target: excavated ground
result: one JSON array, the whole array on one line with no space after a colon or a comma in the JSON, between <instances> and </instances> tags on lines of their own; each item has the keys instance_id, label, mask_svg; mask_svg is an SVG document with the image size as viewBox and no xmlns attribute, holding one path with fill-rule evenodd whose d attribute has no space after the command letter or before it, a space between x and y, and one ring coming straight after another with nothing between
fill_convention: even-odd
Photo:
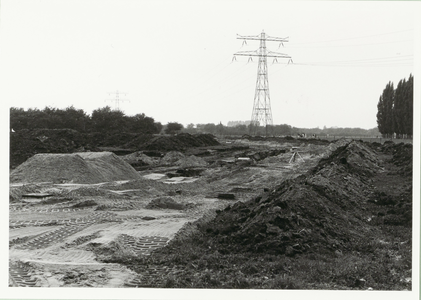
<instances>
[{"instance_id":1,"label":"excavated ground","mask_svg":"<svg viewBox=\"0 0 421 300\"><path fill-rule=\"evenodd\" d=\"M322 141L284 140L243 140L221 141L221 145L190 148L181 152L172 151L162 155L153 155L152 148L120 157L139 171L140 179L89 184L61 183L14 183L10 185L9 260L10 286L75 287L183 287L212 288L296 288L340 289L363 288L387 289L374 274L352 274L347 277L322 283L310 282L292 285L291 268L294 261L320 260L320 256L333 257L337 260L359 253L363 256L381 245L394 263L394 274L382 280L393 280L392 289L411 289L411 255L403 252L411 251L412 201L412 145L370 144L355 141L341 140L331 144ZM298 147L294 160L292 147ZM373 273L373 268L369 265L365 270ZM272 269L277 262L280 268Z\"/></svg>"}]
</instances>

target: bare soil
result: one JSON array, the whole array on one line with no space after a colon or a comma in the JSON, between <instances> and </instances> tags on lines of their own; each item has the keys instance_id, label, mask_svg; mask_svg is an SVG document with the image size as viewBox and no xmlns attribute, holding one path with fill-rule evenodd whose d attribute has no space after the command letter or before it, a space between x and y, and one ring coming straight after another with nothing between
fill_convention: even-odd
<instances>
[{"instance_id":1,"label":"bare soil","mask_svg":"<svg viewBox=\"0 0 421 300\"><path fill-rule=\"evenodd\" d=\"M393 281L392 289L411 289L411 276L412 222L412 145L372 144L346 140L329 143L321 141L274 139L253 140L245 139L225 141L207 147L209 136L194 143L188 135L180 139L183 143L168 141L164 148L178 151L162 156L148 156L146 150L126 157L135 167L141 165L136 179L115 179L100 183L69 184L49 182L16 182L10 185L9 286L72 287L136 287L257 288L349 289L388 289L383 281ZM394 275L374 275L376 268L367 263L366 274L348 272L348 277L342 274L328 280L324 273L316 279L300 277L288 269L295 264L307 269L322 257L335 259L335 263L351 260L357 254L365 259L370 255L379 255L375 250L380 247L394 265ZM150 151L158 151L165 139L157 139L144 143ZM53 196L29 202L24 193L47 193ZM217 194L233 194L235 199L220 199ZM301 158L291 162L293 146ZM195 148L180 146L191 143ZM106 163L97 167L106 170Z\"/></svg>"}]
</instances>

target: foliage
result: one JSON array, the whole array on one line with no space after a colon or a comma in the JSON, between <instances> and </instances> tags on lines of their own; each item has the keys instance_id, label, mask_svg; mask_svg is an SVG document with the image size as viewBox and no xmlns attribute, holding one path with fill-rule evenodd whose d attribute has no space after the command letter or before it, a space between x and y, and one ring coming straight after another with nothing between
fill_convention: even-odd
<instances>
[{"instance_id":1,"label":"foliage","mask_svg":"<svg viewBox=\"0 0 421 300\"><path fill-rule=\"evenodd\" d=\"M42 110L29 108L26 112L23 108L12 107L10 110L10 126L15 130L38 128L48 128L61 129L68 128L83 131L86 125L89 121L89 118L83 110L74 108L72 105L64 110L48 107L46 107Z\"/></svg>"},{"instance_id":2,"label":"foliage","mask_svg":"<svg viewBox=\"0 0 421 300\"><path fill-rule=\"evenodd\" d=\"M183 125L179 123L175 122L171 122L167 124L165 129L164 130L165 133L170 134L175 134L183 129Z\"/></svg>"},{"instance_id":3,"label":"foliage","mask_svg":"<svg viewBox=\"0 0 421 300\"><path fill-rule=\"evenodd\" d=\"M125 120L123 111L115 110L113 112L109 106L105 106L107 107L97 109L93 111L91 119L93 124L93 129L98 132L105 131L115 131L120 128L124 127Z\"/></svg>"},{"instance_id":4,"label":"foliage","mask_svg":"<svg viewBox=\"0 0 421 300\"><path fill-rule=\"evenodd\" d=\"M299 128L286 124L282 124L280 125L273 125L270 129L271 135L280 136L296 135L300 133L304 133L310 136L314 134L318 136L376 136L380 134L377 128L370 129L354 128L340 128L336 127L328 128L324 127L323 129L317 128ZM248 125L242 124L238 124L234 126L225 126L221 124L216 125L212 123L206 124L197 124L195 129L194 124L190 124L182 131L190 134L199 133L207 133L215 135L241 136L243 135L250 134L250 129ZM257 135L265 135L265 128L261 125L256 132ZM234 122L228 122L228 124L232 124Z\"/></svg>"},{"instance_id":5,"label":"foliage","mask_svg":"<svg viewBox=\"0 0 421 300\"><path fill-rule=\"evenodd\" d=\"M154 119L143 114L137 114L133 116L127 116L121 111L117 110L113 110L108 106L94 110L91 116L87 115L82 109L77 109L72 106L62 109L46 107L42 110L29 108L28 110L14 107L10 108L10 127L16 131L26 129L72 129L81 132L131 132L151 134L158 133L162 130L162 124L154 121Z\"/></svg>"},{"instance_id":6,"label":"foliage","mask_svg":"<svg viewBox=\"0 0 421 300\"><path fill-rule=\"evenodd\" d=\"M395 90L393 87L393 83L389 82L380 97L378 103L377 121L379 132L388 137L394 134L398 136L404 136L402 135L412 136L413 132L413 77L411 73L408 80L404 79L399 81L399 82Z\"/></svg>"}]
</instances>

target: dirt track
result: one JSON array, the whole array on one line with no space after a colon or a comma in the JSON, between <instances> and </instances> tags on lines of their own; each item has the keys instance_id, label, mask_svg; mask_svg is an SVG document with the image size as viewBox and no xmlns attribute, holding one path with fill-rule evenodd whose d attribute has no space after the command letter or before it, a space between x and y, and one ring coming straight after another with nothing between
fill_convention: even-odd
<instances>
[{"instance_id":1,"label":"dirt track","mask_svg":"<svg viewBox=\"0 0 421 300\"><path fill-rule=\"evenodd\" d=\"M243 202L271 189L288 179L293 179L316 166L319 161L349 141L342 141L328 145L280 143L275 141L256 141L238 140L222 151L215 150L209 155L203 157L198 175L191 177L172 176L181 168L177 160L154 164L138 173L143 177L139 180L112 182L97 184L65 184L43 183L19 185L11 185L11 193L14 197L10 205L9 268L10 286L75 287L141 287L146 278L170 271L164 267L147 269L140 275L122 265L104 262L106 257L116 253L136 255L149 255L156 249L165 246L182 229L210 211L221 210L238 201ZM179 205L181 209L159 208L147 208L150 203L162 197ZM50 193L50 197L35 200L21 195L31 193ZM290 162L292 155L291 146L298 146L302 158ZM221 199L220 195L233 195L235 200ZM238 157L252 158L242 160ZM205 168L203 162L208 164Z\"/></svg>"}]
</instances>

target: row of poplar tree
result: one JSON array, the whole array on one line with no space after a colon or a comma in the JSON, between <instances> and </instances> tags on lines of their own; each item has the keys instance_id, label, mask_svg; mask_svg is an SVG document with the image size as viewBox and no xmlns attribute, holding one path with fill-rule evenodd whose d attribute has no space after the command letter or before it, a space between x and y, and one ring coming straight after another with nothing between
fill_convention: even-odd
<instances>
[{"instance_id":1,"label":"row of poplar tree","mask_svg":"<svg viewBox=\"0 0 421 300\"><path fill-rule=\"evenodd\" d=\"M378 104L377 121L379 132L386 137L411 138L413 134L413 76L411 73L408 80L400 80L396 88L394 88L393 82L389 82L380 97Z\"/></svg>"}]
</instances>

